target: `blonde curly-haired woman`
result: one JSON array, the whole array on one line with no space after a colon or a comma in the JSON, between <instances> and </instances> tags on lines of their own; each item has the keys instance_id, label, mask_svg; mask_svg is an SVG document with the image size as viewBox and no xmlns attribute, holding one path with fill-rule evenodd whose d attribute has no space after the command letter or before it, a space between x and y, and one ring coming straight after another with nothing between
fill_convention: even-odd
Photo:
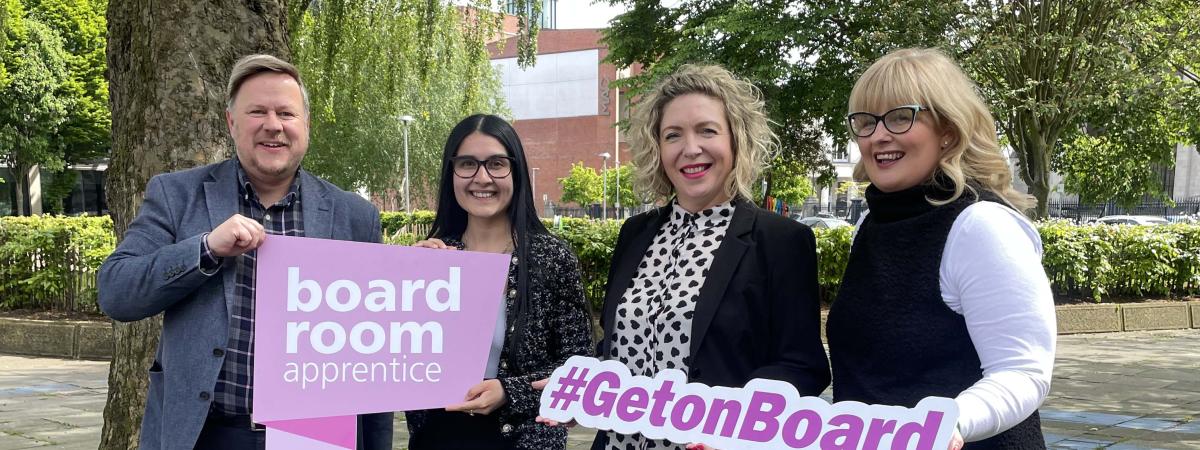
<instances>
[{"instance_id":1,"label":"blonde curly-haired woman","mask_svg":"<svg viewBox=\"0 0 1200 450\"><path fill-rule=\"evenodd\" d=\"M827 359L821 343L815 245L812 231L794 220L760 209L749 200L752 188L776 144L758 91L750 83L737 79L722 67L688 65L663 79L639 104L631 120L630 143L636 169L635 185L665 206L628 219L621 230L613 257L601 323L605 329L599 357L623 362L634 375L653 376L666 368L686 372L689 381L715 386L740 387L753 378L777 379L793 384L802 395L820 395L831 379ZM683 444L612 432L600 432L592 449L684 449Z\"/></svg>"}]
</instances>

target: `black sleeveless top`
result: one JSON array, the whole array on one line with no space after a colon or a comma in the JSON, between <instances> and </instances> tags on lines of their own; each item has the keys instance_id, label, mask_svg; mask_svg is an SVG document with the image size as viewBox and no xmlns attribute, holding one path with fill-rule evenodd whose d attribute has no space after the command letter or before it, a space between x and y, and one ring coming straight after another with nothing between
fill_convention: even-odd
<instances>
[{"instance_id":1,"label":"black sleeveless top","mask_svg":"<svg viewBox=\"0 0 1200 450\"><path fill-rule=\"evenodd\" d=\"M899 192L885 193L872 186L867 189L866 196L870 212L857 231L839 293L830 310L826 327L831 357L834 400L912 407L928 395L954 398L983 377L980 359L969 336L964 318L945 305L941 292L939 273L944 247L953 222L964 209L978 201L1004 202L995 194L977 187L978 196L967 190L954 202L934 207L925 198L948 199L952 193L932 185L923 185ZM1045 449L1037 411L1012 428L986 440L968 443L964 449Z\"/></svg>"}]
</instances>

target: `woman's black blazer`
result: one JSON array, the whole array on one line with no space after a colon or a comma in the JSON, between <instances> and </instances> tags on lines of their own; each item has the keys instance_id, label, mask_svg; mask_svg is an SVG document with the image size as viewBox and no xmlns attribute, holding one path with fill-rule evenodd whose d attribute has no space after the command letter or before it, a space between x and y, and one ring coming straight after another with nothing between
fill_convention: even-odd
<instances>
[{"instance_id":1,"label":"woman's black blazer","mask_svg":"<svg viewBox=\"0 0 1200 450\"><path fill-rule=\"evenodd\" d=\"M739 387L755 377L785 381L795 386L802 396L817 396L830 384L828 360L820 339L820 304L817 280L817 259L814 235L809 228L791 219L769 212L743 200L736 200L735 212L699 294L691 329L689 381L715 386ZM670 215L671 207L667 206L629 218L622 227L613 256L601 320L605 335L597 348L602 359L610 354L616 310L654 236Z\"/></svg>"},{"instance_id":2,"label":"woman's black blazer","mask_svg":"<svg viewBox=\"0 0 1200 450\"><path fill-rule=\"evenodd\" d=\"M793 384L801 396L817 396L830 384L830 373L828 360L820 339L820 304L817 280L817 259L814 235L808 227L739 199L732 219L699 294L691 328L689 381L714 386L740 387L755 378L775 379ZM606 360L611 350L617 308L655 234L669 217L670 205L629 218L622 226L613 256L601 320L604 335L598 346L598 356ZM606 432L600 431L592 449L603 449L607 445Z\"/></svg>"}]
</instances>

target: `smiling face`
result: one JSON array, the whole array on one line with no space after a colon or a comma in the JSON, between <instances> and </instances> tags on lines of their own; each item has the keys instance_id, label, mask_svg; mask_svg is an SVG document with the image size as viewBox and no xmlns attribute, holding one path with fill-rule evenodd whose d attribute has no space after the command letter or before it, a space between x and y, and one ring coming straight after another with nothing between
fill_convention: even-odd
<instances>
[{"instance_id":1,"label":"smiling face","mask_svg":"<svg viewBox=\"0 0 1200 450\"><path fill-rule=\"evenodd\" d=\"M689 211L696 212L729 200L730 196L726 190L727 181L733 169L733 141L723 102L703 94L686 94L673 99L664 106L658 133L658 142L662 167L671 183L681 206Z\"/></svg>"},{"instance_id":2,"label":"smiling face","mask_svg":"<svg viewBox=\"0 0 1200 450\"><path fill-rule=\"evenodd\" d=\"M513 175L510 173L502 178L493 178L484 165L480 165L473 177L465 178L452 173L455 199L471 218L486 219L507 218L507 210L513 198ZM468 157L483 161L494 156L508 156L506 149L499 140L486 134L477 132L469 135L464 139L455 155L457 157Z\"/></svg>"},{"instance_id":3,"label":"smiling face","mask_svg":"<svg viewBox=\"0 0 1200 450\"><path fill-rule=\"evenodd\" d=\"M290 181L295 174L307 150L309 134L309 122L304 110L303 94L299 85L289 74L271 72L264 72L246 79L239 88L232 106L226 111L227 125L234 140L239 161L252 182L280 183Z\"/></svg>"},{"instance_id":4,"label":"smiling face","mask_svg":"<svg viewBox=\"0 0 1200 450\"><path fill-rule=\"evenodd\" d=\"M896 192L919 185L930 179L937 168L943 149L950 144L950 133L941 131L933 122L932 116L927 111L921 111L912 126L907 132L896 134L890 131L881 123L876 126L874 132L866 137L855 137L860 151L861 162L871 183L883 192ZM880 115L888 110L868 111Z\"/></svg>"}]
</instances>

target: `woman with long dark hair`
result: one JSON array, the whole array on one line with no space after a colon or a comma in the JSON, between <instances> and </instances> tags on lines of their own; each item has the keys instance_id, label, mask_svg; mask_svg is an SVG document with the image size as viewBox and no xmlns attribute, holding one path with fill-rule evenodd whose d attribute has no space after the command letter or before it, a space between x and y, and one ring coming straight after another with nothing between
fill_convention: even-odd
<instances>
[{"instance_id":1,"label":"woman with long dark hair","mask_svg":"<svg viewBox=\"0 0 1200 450\"><path fill-rule=\"evenodd\" d=\"M548 377L552 371L572 355L591 354L590 324L581 284L578 260L566 243L550 235L536 215L523 147L514 129L502 118L491 115L473 115L460 122L452 131L445 145L436 218L427 239L414 244L421 247L512 254L502 312L497 324L484 380L467 391L465 402L443 409L409 412L410 449L564 449L566 430L535 423L540 393L533 389L530 382Z\"/></svg>"}]
</instances>

